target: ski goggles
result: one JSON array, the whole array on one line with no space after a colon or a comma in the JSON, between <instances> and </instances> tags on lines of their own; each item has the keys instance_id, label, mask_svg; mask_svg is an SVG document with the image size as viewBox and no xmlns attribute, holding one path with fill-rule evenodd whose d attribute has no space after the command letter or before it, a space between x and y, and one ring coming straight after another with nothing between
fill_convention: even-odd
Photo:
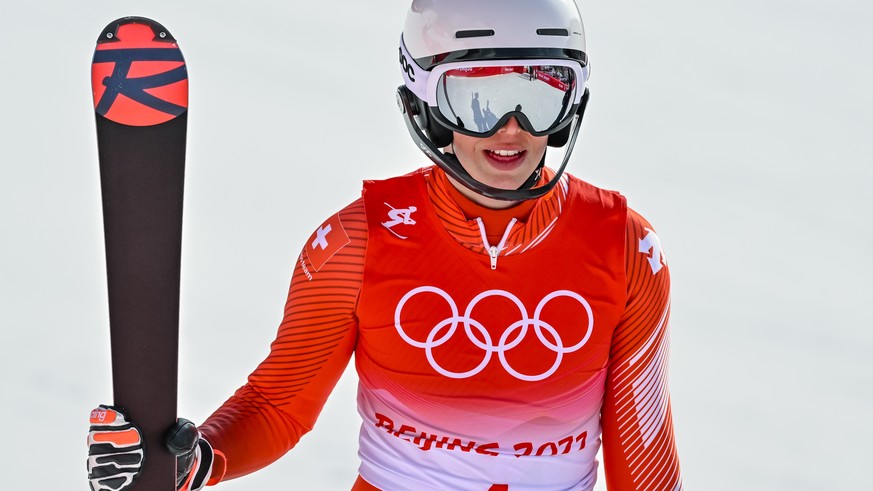
<instances>
[{"instance_id":1,"label":"ski goggles","mask_svg":"<svg viewBox=\"0 0 873 491\"><path fill-rule=\"evenodd\" d=\"M464 61L435 66L432 70L415 73L416 80L410 80L408 72L404 74L407 86L430 107L430 112L440 124L453 131L471 136L486 137L495 134L511 117L515 117L521 127L535 136L549 135L565 127L575 114L583 94L589 68L572 60L547 59L513 60Z\"/></svg>"}]
</instances>

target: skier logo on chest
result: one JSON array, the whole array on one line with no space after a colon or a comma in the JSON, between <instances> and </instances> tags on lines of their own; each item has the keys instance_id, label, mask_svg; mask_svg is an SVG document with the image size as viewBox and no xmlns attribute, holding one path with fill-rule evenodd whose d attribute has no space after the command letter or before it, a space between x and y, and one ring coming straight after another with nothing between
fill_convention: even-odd
<instances>
[{"instance_id":1,"label":"skier logo on chest","mask_svg":"<svg viewBox=\"0 0 873 491\"><path fill-rule=\"evenodd\" d=\"M380 223L389 231L400 239L407 239L407 237L399 234L392 228L398 225L415 225L416 221L411 218L413 212L417 211L416 206L410 206L407 208L395 208L386 202L385 204L390 210L387 214L390 221L382 222Z\"/></svg>"}]
</instances>

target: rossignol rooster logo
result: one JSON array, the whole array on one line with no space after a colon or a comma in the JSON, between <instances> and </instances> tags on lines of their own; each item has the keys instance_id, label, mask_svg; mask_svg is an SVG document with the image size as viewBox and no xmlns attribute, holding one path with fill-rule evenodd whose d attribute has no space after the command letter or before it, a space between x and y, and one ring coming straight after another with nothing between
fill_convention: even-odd
<instances>
[{"instance_id":1,"label":"rossignol rooster logo","mask_svg":"<svg viewBox=\"0 0 873 491\"><path fill-rule=\"evenodd\" d=\"M187 69L181 52L172 38L161 26L135 21L128 23L119 25L116 32L106 31L98 42L92 65L92 86L95 110L100 115L117 123L133 126L151 126L171 120L187 111L188 100Z\"/></svg>"}]
</instances>

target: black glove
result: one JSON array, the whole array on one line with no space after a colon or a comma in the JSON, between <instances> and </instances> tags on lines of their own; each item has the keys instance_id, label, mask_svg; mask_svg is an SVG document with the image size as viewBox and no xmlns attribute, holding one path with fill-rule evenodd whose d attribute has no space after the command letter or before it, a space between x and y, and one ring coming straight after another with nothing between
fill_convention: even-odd
<instances>
[{"instance_id":1,"label":"black glove","mask_svg":"<svg viewBox=\"0 0 873 491\"><path fill-rule=\"evenodd\" d=\"M177 456L177 472L176 485L177 491L198 491L204 488L211 475L214 459L214 452L210 444L202 436L192 421L180 417L177 422L169 431L166 438L166 445L170 452Z\"/></svg>"},{"instance_id":2,"label":"black glove","mask_svg":"<svg viewBox=\"0 0 873 491\"><path fill-rule=\"evenodd\" d=\"M89 483L92 491L120 491L130 486L141 471L144 455L141 433L132 423L128 422L124 414L115 408L107 405L100 405L91 412L88 439L88 461L87 466Z\"/></svg>"}]
</instances>

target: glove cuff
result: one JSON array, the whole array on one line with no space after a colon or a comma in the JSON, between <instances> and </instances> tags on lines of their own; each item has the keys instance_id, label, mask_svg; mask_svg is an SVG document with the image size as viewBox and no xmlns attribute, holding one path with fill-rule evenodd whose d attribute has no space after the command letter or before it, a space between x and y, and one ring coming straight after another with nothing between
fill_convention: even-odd
<instances>
[{"instance_id":1,"label":"glove cuff","mask_svg":"<svg viewBox=\"0 0 873 491\"><path fill-rule=\"evenodd\" d=\"M213 449L214 455L212 470L206 485L208 486L212 486L220 482L223 478L227 469L227 460L225 454L219 450Z\"/></svg>"}]
</instances>

